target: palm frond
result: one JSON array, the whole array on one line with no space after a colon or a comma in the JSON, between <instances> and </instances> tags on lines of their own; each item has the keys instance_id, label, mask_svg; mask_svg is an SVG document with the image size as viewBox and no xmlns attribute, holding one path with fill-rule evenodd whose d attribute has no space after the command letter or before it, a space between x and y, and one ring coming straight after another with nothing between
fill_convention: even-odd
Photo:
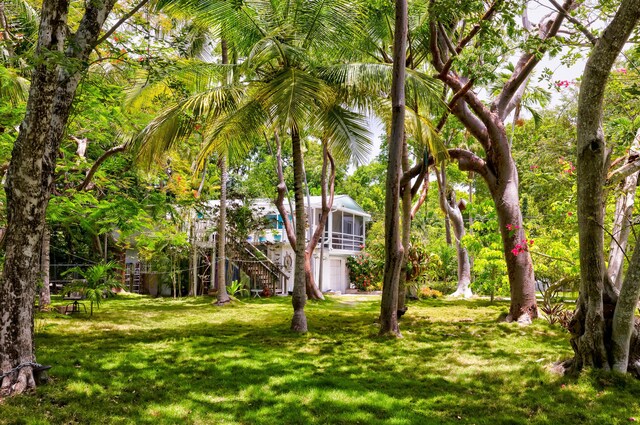
<instances>
[{"instance_id":1,"label":"palm frond","mask_svg":"<svg viewBox=\"0 0 640 425\"><path fill-rule=\"evenodd\" d=\"M317 121L329 143L329 147L336 157L340 159L350 159L356 164L363 164L367 162L371 153L372 145L371 134L368 128L366 119L363 115L349 110L338 104L334 104L320 116Z\"/></svg>"},{"instance_id":2,"label":"palm frond","mask_svg":"<svg viewBox=\"0 0 640 425\"><path fill-rule=\"evenodd\" d=\"M190 137L197 125L206 126L216 118L235 110L242 93L232 86L221 86L212 88L206 91L194 94L185 100L167 108L141 131L134 141L134 148L137 152L138 159L144 164L148 165L154 160L158 158L171 149L180 141Z\"/></svg>"},{"instance_id":3,"label":"palm frond","mask_svg":"<svg viewBox=\"0 0 640 425\"><path fill-rule=\"evenodd\" d=\"M4 67L5 66L0 65L0 100L14 105L27 100L30 84L28 80L22 77L13 69Z\"/></svg>"},{"instance_id":4,"label":"palm frond","mask_svg":"<svg viewBox=\"0 0 640 425\"><path fill-rule=\"evenodd\" d=\"M250 98L235 110L223 115L208 127L203 137L205 142L196 159L196 171L200 171L206 164L207 159L212 155L227 154L231 163L246 157L247 152L251 149L255 141L260 135L269 118L268 112L254 99Z\"/></svg>"},{"instance_id":5,"label":"palm frond","mask_svg":"<svg viewBox=\"0 0 640 425\"><path fill-rule=\"evenodd\" d=\"M405 122L405 127L407 132L412 135L420 150L427 149L430 154L434 157L436 164L449 159L448 151L436 129L432 122L424 116L415 112L410 108L405 108L407 118Z\"/></svg>"}]
</instances>

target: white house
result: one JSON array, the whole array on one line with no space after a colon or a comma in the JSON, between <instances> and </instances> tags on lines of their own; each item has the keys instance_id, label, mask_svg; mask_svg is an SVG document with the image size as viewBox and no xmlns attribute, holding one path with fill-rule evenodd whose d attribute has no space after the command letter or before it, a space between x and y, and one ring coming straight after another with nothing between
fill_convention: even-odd
<instances>
[{"instance_id":1,"label":"white house","mask_svg":"<svg viewBox=\"0 0 640 425\"><path fill-rule=\"evenodd\" d=\"M323 237L316 247L312 259L312 272L321 291L338 291L343 293L350 287L346 259L350 256L354 255L362 250L365 240L365 224L372 218L349 195L336 195L326 223ZM288 241L281 217L272 201L266 200L255 200L254 205L270 219L271 225L266 232L253 236L252 243L261 249L273 263L280 267L288 279L282 279L280 291L285 292L293 290L293 282L294 252ZM321 196L313 196L304 200L308 208L307 215L310 221L307 233L307 241L315 230L321 217ZM284 206L290 213L288 205Z\"/></svg>"}]
</instances>

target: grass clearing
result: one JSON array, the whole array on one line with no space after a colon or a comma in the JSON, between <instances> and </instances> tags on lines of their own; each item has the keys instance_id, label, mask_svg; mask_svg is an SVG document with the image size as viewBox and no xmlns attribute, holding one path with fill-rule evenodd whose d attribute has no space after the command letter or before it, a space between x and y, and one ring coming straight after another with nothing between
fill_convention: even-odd
<instances>
[{"instance_id":1,"label":"grass clearing","mask_svg":"<svg viewBox=\"0 0 640 425\"><path fill-rule=\"evenodd\" d=\"M38 362L54 365L51 384L37 388L36 394L6 399L0 405L0 424L237 424L427 424L450 423L477 424L547 424L566 423L603 424L628 423L632 417L640 419L640 383L630 378L588 373L575 380L548 373L548 364L571 355L567 333L540 320L528 327L496 322L509 305L479 300L469 301L430 300L412 303L401 323L403 340L379 339L374 321L379 310L379 297L361 296L332 297L326 301L307 304L310 333L300 336L287 331L291 315L290 298L253 299L222 308L212 306L210 298L154 299L130 295L105 301L90 320L87 315L70 317L51 313L39 315L36 322Z\"/></svg>"}]
</instances>

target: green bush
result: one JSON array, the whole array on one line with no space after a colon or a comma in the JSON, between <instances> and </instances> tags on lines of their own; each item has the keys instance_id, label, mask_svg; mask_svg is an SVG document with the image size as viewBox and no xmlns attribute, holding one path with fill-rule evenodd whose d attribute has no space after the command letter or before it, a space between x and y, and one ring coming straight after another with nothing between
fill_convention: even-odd
<instances>
[{"instance_id":1,"label":"green bush","mask_svg":"<svg viewBox=\"0 0 640 425\"><path fill-rule=\"evenodd\" d=\"M360 291L369 291L379 289L379 275L377 265L372 257L367 253L363 252L347 258L347 265L349 272L349 278L352 284Z\"/></svg>"}]
</instances>

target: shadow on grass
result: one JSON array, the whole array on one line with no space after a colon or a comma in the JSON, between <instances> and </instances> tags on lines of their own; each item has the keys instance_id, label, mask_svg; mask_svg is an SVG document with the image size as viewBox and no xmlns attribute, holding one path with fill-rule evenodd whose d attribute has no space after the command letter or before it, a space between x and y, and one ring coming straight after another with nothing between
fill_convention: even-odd
<instances>
[{"instance_id":1,"label":"shadow on grass","mask_svg":"<svg viewBox=\"0 0 640 425\"><path fill-rule=\"evenodd\" d=\"M608 383L589 376L574 382L548 375L543 366L569 353L565 333L541 323L527 328L493 322L496 306L473 307L473 302L422 302L411 305L412 314L402 321L403 340L373 338L378 330L373 322L378 308L377 300L353 302L344 297L307 305L310 333L302 336L289 333L290 298L253 300L223 308L212 307L209 299L161 300L131 298L109 300L92 320L52 317L37 338L39 361L53 364L53 384L39 388L35 397L17 397L0 406L0 423L152 423L341 424L522 423L555 423L579 421L585 423L611 423L628 420L639 408L640 387L636 382ZM472 321L454 321L455 311L461 317Z\"/></svg>"}]
</instances>

